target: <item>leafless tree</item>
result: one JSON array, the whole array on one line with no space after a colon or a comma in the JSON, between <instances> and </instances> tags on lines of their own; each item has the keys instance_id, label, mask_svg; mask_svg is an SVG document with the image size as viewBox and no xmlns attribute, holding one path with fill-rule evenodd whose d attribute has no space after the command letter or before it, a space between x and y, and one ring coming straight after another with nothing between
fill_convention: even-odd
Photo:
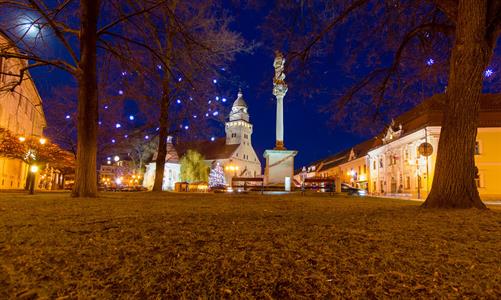
<instances>
[{"instance_id":1,"label":"leafless tree","mask_svg":"<svg viewBox=\"0 0 501 300\"><path fill-rule=\"evenodd\" d=\"M220 108L223 97L215 96L218 89L217 81L218 73L223 66L234 58L235 53L251 49L245 46L240 35L229 29L230 18L212 2L198 1L170 1L156 10L145 13L139 22L132 21L128 23L128 31L133 32L142 38L144 44L148 44L148 51L134 43L124 43L124 48L120 51L130 51L139 59L135 62L124 62L135 74L134 81L128 82L131 93L135 93L135 98L143 99L141 108L146 115L156 118L154 123L157 128L158 143L156 163L156 174L153 190L160 192L163 178L166 152L167 135L184 136L194 136L206 130L209 119L221 119ZM144 5L140 0L132 3L136 10L142 10Z\"/></svg>"},{"instance_id":2,"label":"leafless tree","mask_svg":"<svg viewBox=\"0 0 501 300\"><path fill-rule=\"evenodd\" d=\"M94 197L97 193L96 160L98 127L98 78L96 68L99 48L106 48L111 38L123 34L120 27L125 22L147 11L152 10L166 1L143 1L144 5L142 11L129 11L125 15L121 9L121 1L110 0L103 2L96 0L87 0L75 1L71 0L59 1L24 0L19 1L1 0L0 4L3 20L7 21L2 26L2 33L10 38L11 42L0 46L0 55L5 58L16 58L34 62L20 69L19 82L22 81L27 70L39 67L53 67L66 71L76 79L78 87L77 163L75 183L72 195L76 197ZM46 50L44 42L47 33L65 51L65 55L55 55ZM98 29L98 23L106 24ZM103 10L107 10L106 14L100 14Z\"/></svg>"},{"instance_id":3,"label":"leafless tree","mask_svg":"<svg viewBox=\"0 0 501 300\"><path fill-rule=\"evenodd\" d=\"M306 1L277 1L277 9L272 12L269 18L269 26L277 29L273 33L274 47L286 48L291 65L305 65L327 54L332 55L334 40L342 36L346 37L346 48L350 53L346 66L356 66L366 70L365 74L354 79L354 84L335 98L331 111L341 111L344 115L360 117L361 107L372 113L372 120L364 113L359 120L366 120L367 125L382 118L382 111L388 114L395 113L392 109L415 104L417 97L412 101L405 99L420 89L437 87L437 79L447 83L446 102L432 188L423 207L460 208L474 207L486 208L480 199L474 180L475 174L474 151L484 73L493 56L501 25L501 1L495 0L396 1L392 0L361 0L324 2ZM356 74L364 73L357 69Z\"/></svg>"}]
</instances>

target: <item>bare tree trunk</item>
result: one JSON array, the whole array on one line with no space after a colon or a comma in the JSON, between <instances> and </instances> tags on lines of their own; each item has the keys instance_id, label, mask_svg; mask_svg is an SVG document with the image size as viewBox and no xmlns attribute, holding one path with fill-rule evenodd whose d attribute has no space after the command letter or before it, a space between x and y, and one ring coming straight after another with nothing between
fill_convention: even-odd
<instances>
[{"instance_id":1,"label":"bare tree trunk","mask_svg":"<svg viewBox=\"0 0 501 300\"><path fill-rule=\"evenodd\" d=\"M434 177L431 191L423 206L429 208L486 208L480 199L475 182L475 169L474 152L479 115L481 93L482 89L483 73L492 55L493 47L487 40L486 33L487 0L460 0L456 25L456 40L452 51L449 80L446 95L446 104L438 148Z\"/></svg>"},{"instance_id":2,"label":"bare tree trunk","mask_svg":"<svg viewBox=\"0 0 501 300\"><path fill-rule=\"evenodd\" d=\"M153 191L162 191L162 187L164 174L165 164L165 160L167 152L167 144L168 122L168 112L169 104L168 81L164 85L164 92L161 101L161 105L159 125L159 141L156 162L155 179L153 189Z\"/></svg>"},{"instance_id":3,"label":"bare tree trunk","mask_svg":"<svg viewBox=\"0 0 501 300\"><path fill-rule=\"evenodd\" d=\"M169 123L168 119L169 115L170 97L170 83L171 77L167 67L163 79L162 88L163 92L161 100L160 108L159 131L159 141L156 162L155 179L152 191L162 191L165 165L165 160L167 152L167 143L168 127ZM166 28L168 33L165 48L165 61L169 62L172 54L173 40L173 21L171 17L169 20L169 24ZM173 7L171 11L175 11L176 0L172 3Z\"/></svg>"},{"instance_id":4,"label":"bare tree trunk","mask_svg":"<svg viewBox=\"0 0 501 300\"><path fill-rule=\"evenodd\" d=\"M79 86L78 103L78 131L76 173L75 178L75 184L73 189L72 196L77 197L93 197L97 196L96 158L97 154L98 103L97 84L96 61L97 53L97 25L99 10L99 0L82 0L80 3L81 25L80 36L80 61L78 67L77 81Z\"/></svg>"}]
</instances>

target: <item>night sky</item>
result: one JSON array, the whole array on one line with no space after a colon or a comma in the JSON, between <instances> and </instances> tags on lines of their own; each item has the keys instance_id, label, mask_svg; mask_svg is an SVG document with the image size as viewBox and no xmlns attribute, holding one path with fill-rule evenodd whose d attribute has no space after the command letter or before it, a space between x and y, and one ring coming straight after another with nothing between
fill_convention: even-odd
<instances>
[{"instance_id":1,"label":"night sky","mask_svg":"<svg viewBox=\"0 0 501 300\"><path fill-rule=\"evenodd\" d=\"M284 107L285 145L287 149L300 151L295 160L295 168L299 168L307 164L342 150L364 140L363 136L343 130L328 121L330 115L320 112L322 106L327 104L331 99L328 95L320 96L316 95L313 99L305 99L303 91L295 90L289 85L289 89L284 100ZM272 94L273 62L274 54L266 45L262 45L252 54L239 55L236 61L232 64L231 71L240 77L245 99L249 107L251 121L254 125L253 142L254 148L261 159L264 150L273 148L275 144L275 122L276 106L275 98ZM246 9L234 9L235 23L235 30L239 31L249 41L263 41L265 33L255 29L263 22L266 12ZM342 71L336 61L329 64L331 74L341 73ZM298 74L286 74L286 83L297 79ZM328 78L340 84L350 84L342 78ZM333 84L326 79L325 84ZM306 81L311 80L304 77Z\"/></svg>"},{"instance_id":2,"label":"night sky","mask_svg":"<svg viewBox=\"0 0 501 300\"><path fill-rule=\"evenodd\" d=\"M294 85L289 84L289 90L284 100L285 145L288 149L300 151L296 157L295 168L299 168L311 162L325 157L352 146L370 137L370 132L364 136L346 129L350 127L344 124L343 129L329 121L330 115L321 111L332 99L332 94L341 94L352 82L347 79L348 75L342 67L343 63L342 57L333 56L326 58L319 72L324 75L320 80L309 78L294 72L287 74L286 83L302 81L303 87L308 85L308 81L317 80L316 85L324 85L328 93L316 93L311 97L307 97L304 90L294 89ZM239 87L243 89L244 97L249 107L251 121L254 126L253 145L264 166L264 161L262 157L264 150L273 148L275 144L275 102L272 94L273 60L273 52L268 45L262 44L255 49L252 54L240 54L232 64L225 71L233 77L232 83L236 86L224 86L229 93L223 96L228 97L226 115L229 111L232 103L235 98ZM264 8L260 10L245 9L232 5L227 7L234 18L233 29L241 33L248 43L254 42L261 43L266 40L266 33L260 31L260 26L268 12ZM34 77L40 93L45 102L45 111L50 109L51 90L55 87L73 83L71 76L59 71L39 69L31 71ZM344 46L343 39L337 39L334 46L340 49ZM224 136L224 127L219 125L220 131L219 136ZM358 74L348 74L352 76Z\"/></svg>"}]
</instances>

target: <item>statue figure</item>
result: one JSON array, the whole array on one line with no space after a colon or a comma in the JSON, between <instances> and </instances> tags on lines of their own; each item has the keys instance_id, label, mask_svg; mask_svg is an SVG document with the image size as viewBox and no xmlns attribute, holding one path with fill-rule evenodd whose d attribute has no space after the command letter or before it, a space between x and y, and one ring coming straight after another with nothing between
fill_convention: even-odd
<instances>
[{"instance_id":1,"label":"statue figure","mask_svg":"<svg viewBox=\"0 0 501 300\"><path fill-rule=\"evenodd\" d=\"M284 71L285 63L285 59L280 51L276 50L278 51L275 51L275 57L273 65L275 69L274 85L275 84L284 84L285 75Z\"/></svg>"}]
</instances>

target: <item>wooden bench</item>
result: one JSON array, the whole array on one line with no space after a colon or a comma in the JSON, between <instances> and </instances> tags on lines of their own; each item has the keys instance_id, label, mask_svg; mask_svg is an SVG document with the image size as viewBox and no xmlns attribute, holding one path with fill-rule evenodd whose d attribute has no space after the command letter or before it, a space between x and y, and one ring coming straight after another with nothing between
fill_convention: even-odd
<instances>
[{"instance_id":1,"label":"wooden bench","mask_svg":"<svg viewBox=\"0 0 501 300\"><path fill-rule=\"evenodd\" d=\"M264 178L260 177L233 177L232 180L232 188L243 188L244 192L245 191L249 188L248 182L254 183L252 182L259 182L262 184L258 185L249 185L251 186L250 187L255 186L259 187L260 185L261 194L263 194L264 190ZM242 182L245 184L241 185L237 185L236 183L238 182Z\"/></svg>"}]
</instances>

